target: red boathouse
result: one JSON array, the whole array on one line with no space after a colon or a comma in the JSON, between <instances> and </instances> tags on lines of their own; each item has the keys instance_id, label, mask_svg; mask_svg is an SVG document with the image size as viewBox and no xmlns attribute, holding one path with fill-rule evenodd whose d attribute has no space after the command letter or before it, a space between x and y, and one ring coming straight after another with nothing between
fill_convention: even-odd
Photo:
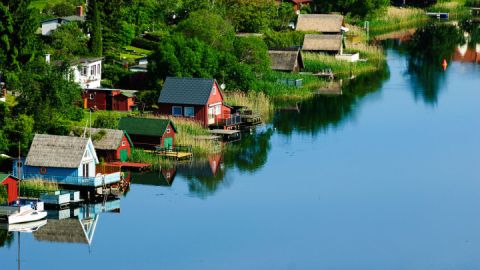
<instances>
[{"instance_id":1,"label":"red boathouse","mask_svg":"<svg viewBox=\"0 0 480 270\"><path fill-rule=\"evenodd\" d=\"M225 127L236 123L237 117L232 116L232 108L224 103L224 99L223 94L216 80L215 79L195 78L183 78L167 77L166 79L158 101L159 105L159 114L193 119L199 122L205 127L212 126L220 126Z\"/></svg>"},{"instance_id":2,"label":"red boathouse","mask_svg":"<svg viewBox=\"0 0 480 270\"><path fill-rule=\"evenodd\" d=\"M18 200L18 182L19 180L17 178L10 175L6 176L4 174L1 178L1 185L7 186L6 187L8 195L7 203L10 204Z\"/></svg>"},{"instance_id":3,"label":"red boathouse","mask_svg":"<svg viewBox=\"0 0 480 270\"><path fill-rule=\"evenodd\" d=\"M85 89L82 94L84 106L85 109L105 110L118 111L131 111L135 109L135 95L136 91L134 90L106 89L108 88L96 88L92 89Z\"/></svg>"}]
</instances>

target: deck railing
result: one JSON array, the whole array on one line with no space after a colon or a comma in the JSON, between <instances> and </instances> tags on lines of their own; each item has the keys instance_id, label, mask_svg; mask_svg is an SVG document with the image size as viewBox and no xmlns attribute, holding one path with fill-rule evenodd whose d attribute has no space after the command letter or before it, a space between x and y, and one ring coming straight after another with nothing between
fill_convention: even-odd
<instances>
[{"instance_id":1,"label":"deck railing","mask_svg":"<svg viewBox=\"0 0 480 270\"><path fill-rule=\"evenodd\" d=\"M218 119L214 125L215 126L219 127L232 126L238 125L242 123L242 119L240 115L232 115L231 117L224 119Z\"/></svg>"},{"instance_id":2,"label":"deck railing","mask_svg":"<svg viewBox=\"0 0 480 270\"><path fill-rule=\"evenodd\" d=\"M175 153L184 152L188 153L192 153L192 146L190 145L176 145L173 147L166 147L156 146L155 148L155 152L158 153L171 153L171 152Z\"/></svg>"},{"instance_id":3,"label":"deck railing","mask_svg":"<svg viewBox=\"0 0 480 270\"><path fill-rule=\"evenodd\" d=\"M43 181L56 183L66 185L80 186L91 187L98 187L119 182L121 180L121 176L120 172L113 172L115 173L104 174L100 174L95 177L68 176L59 176L44 174L33 174L24 173L22 178L28 181L28 179L40 179Z\"/></svg>"}]
</instances>

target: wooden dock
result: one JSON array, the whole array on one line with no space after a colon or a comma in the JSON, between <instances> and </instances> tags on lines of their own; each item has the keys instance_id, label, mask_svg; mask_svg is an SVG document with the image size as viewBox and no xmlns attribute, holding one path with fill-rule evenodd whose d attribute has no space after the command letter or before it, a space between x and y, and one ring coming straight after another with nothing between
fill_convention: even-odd
<instances>
[{"instance_id":1,"label":"wooden dock","mask_svg":"<svg viewBox=\"0 0 480 270\"><path fill-rule=\"evenodd\" d=\"M427 16L439 19L449 19L449 13L441 12L427 12L426 14Z\"/></svg>"},{"instance_id":2,"label":"wooden dock","mask_svg":"<svg viewBox=\"0 0 480 270\"><path fill-rule=\"evenodd\" d=\"M159 156L162 157L179 161L180 160L188 160L193 158L193 153L192 146L176 146L173 148L165 148L158 146L155 149L154 153Z\"/></svg>"}]
</instances>

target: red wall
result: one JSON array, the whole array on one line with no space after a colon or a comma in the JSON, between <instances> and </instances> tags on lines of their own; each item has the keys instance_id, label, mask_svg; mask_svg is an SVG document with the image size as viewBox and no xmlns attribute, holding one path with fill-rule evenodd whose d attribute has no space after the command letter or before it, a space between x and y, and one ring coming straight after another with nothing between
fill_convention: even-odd
<instances>
[{"instance_id":1,"label":"red wall","mask_svg":"<svg viewBox=\"0 0 480 270\"><path fill-rule=\"evenodd\" d=\"M202 125L207 126L208 124L207 115L208 111L206 110L206 106L193 105L179 104L159 104L159 106L158 113L162 115L172 115L172 110L173 106L192 107L194 107L195 115L193 119L201 123Z\"/></svg>"},{"instance_id":2,"label":"red wall","mask_svg":"<svg viewBox=\"0 0 480 270\"><path fill-rule=\"evenodd\" d=\"M175 145L175 135L176 135L174 130L171 124L170 123L167 129L161 139L161 146L164 147L164 142L165 138L171 138L173 139L172 146L174 149ZM167 132L169 127L170 131L171 132Z\"/></svg>"},{"instance_id":3,"label":"red wall","mask_svg":"<svg viewBox=\"0 0 480 270\"><path fill-rule=\"evenodd\" d=\"M129 97L123 96L119 90L115 90L111 91L90 89L83 92L84 106L85 109L90 108L95 108L99 110L107 110L107 96L112 95L112 99L111 110L118 111L130 111L131 106L133 106L135 102L133 97ZM93 99L89 99L91 94L93 95Z\"/></svg>"},{"instance_id":4,"label":"red wall","mask_svg":"<svg viewBox=\"0 0 480 270\"><path fill-rule=\"evenodd\" d=\"M18 180L10 176L8 177L2 181L2 185L6 185L7 186L8 194L8 202L9 204L16 201L18 197Z\"/></svg>"},{"instance_id":5,"label":"red wall","mask_svg":"<svg viewBox=\"0 0 480 270\"><path fill-rule=\"evenodd\" d=\"M131 153L131 147L130 143L125 135L124 135L122 139L122 142L119 148L117 149L115 158L118 160L120 160L120 151L126 149L128 152L128 157L130 157ZM123 147L122 144L125 144Z\"/></svg>"},{"instance_id":6,"label":"red wall","mask_svg":"<svg viewBox=\"0 0 480 270\"><path fill-rule=\"evenodd\" d=\"M224 98L222 93L216 82L212 89L211 94L206 104L202 106L197 105L177 104L171 104L163 103L159 104L159 108L158 113L164 115L172 115L172 110L173 106L191 107L193 106L195 111L195 115L194 119L199 122L204 126L208 126L208 109L209 105L217 103L222 103L222 110L221 108L222 114L216 119L224 119L230 117L230 111L231 111L229 107L223 105ZM213 88L216 90L214 95Z\"/></svg>"}]
</instances>

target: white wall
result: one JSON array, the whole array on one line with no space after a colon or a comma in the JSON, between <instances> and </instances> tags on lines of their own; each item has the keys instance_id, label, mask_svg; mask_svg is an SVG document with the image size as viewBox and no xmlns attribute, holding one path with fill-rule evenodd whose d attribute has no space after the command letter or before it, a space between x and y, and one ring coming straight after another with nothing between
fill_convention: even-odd
<instances>
[{"instance_id":1,"label":"white wall","mask_svg":"<svg viewBox=\"0 0 480 270\"><path fill-rule=\"evenodd\" d=\"M60 25L58 22L59 21L51 21L43 23L42 24L42 34L43 36L47 36L51 34L52 32L53 31L57 29Z\"/></svg>"},{"instance_id":2,"label":"white wall","mask_svg":"<svg viewBox=\"0 0 480 270\"><path fill-rule=\"evenodd\" d=\"M71 66L75 82L79 84L81 88L85 89L86 88L101 88L101 80L102 78L101 73L103 69L102 60L90 63L82 63L78 65L72 67ZM86 74L82 74L84 67L86 67Z\"/></svg>"}]
</instances>

